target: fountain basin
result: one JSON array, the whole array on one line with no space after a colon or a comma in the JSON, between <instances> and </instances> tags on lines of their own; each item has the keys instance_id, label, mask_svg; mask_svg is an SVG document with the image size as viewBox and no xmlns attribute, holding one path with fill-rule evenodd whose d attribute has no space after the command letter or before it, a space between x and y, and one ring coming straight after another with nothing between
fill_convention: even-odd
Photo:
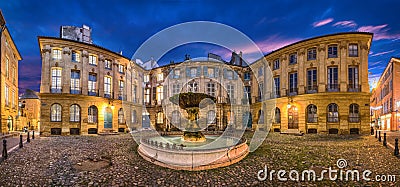
<instances>
[{"instance_id":1,"label":"fountain basin","mask_svg":"<svg viewBox=\"0 0 400 187\"><path fill-rule=\"evenodd\" d=\"M160 166L178 170L186 170L193 171L210 169L227 166L238 162L242 159L249 153L249 149L245 139L238 141L237 138L220 137L206 136L206 142L201 143L197 142L196 143L186 142L184 146L168 143L171 142L177 141L182 138L179 136L170 136L162 138L167 139L163 142L161 141L161 137L156 137L155 140L148 139L142 139L137 152L146 160ZM205 145L210 144L213 146L199 146L199 144L203 144ZM159 140L156 145L156 140ZM171 138L171 141L167 140ZM237 141L231 141L235 139Z\"/></svg>"}]
</instances>

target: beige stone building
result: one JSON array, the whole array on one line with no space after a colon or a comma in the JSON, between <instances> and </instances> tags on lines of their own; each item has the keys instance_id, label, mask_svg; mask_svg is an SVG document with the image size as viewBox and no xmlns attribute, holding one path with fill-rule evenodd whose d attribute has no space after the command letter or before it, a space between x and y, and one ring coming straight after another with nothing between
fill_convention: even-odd
<instances>
[{"instance_id":1,"label":"beige stone building","mask_svg":"<svg viewBox=\"0 0 400 187\"><path fill-rule=\"evenodd\" d=\"M400 58L392 57L386 67L378 81L376 87L372 90L371 103L371 121L374 126L382 130L387 130L398 131L400 128L399 118L400 100Z\"/></svg>"},{"instance_id":2,"label":"beige stone building","mask_svg":"<svg viewBox=\"0 0 400 187\"><path fill-rule=\"evenodd\" d=\"M18 114L18 62L22 59L20 54L14 42L6 25L0 10L0 30L1 28L0 35L0 87L0 133L7 133L16 130L16 118Z\"/></svg>"},{"instance_id":3,"label":"beige stone building","mask_svg":"<svg viewBox=\"0 0 400 187\"><path fill-rule=\"evenodd\" d=\"M42 135L50 135L91 134L117 132L123 132L129 129L133 129L141 127L142 120L141 116L142 112L142 93L141 89L145 70L122 55L96 45L62 38L52 37L38 37L39 44L42 60L42 70L40 91L41 107L40 131Z\"/></svg>"},{"instance_id":4,"label":"beige stone building","mask_svg":"<svg viewBox=\"0 0 400 187\"><path fill-rule=\"evenodd\" d=\"M39 131L40 123L40 103L41 105L40 99L37 92L27 89L23 95L19 97L19 112L17 120L17 130L24 130L22 129L26 128L29 130L33 130L37 132Z\"/></svg>"},{"instance_id":5,"label":"beige stone building","mask_svg":"<svg viewBox=\"0 0 400 187\"><path fill-rule=\"evenodd\" d=\"M264 113L266 119L271 120L273 131L298 131L308 133L329 133L333 134L368 133L370 129L369 123L370 119L369 100L370 96L368 80L368 56L372 38L372 33L352 32L350 33L340 33L312 38L291 44L265 55L264 59L257 61L250 66L254 69L263 69L271 74L274 81L272 85L265 85L265 91L262 95L262 104L253 104L253 112Z\"/></svg>"}]
</instances>

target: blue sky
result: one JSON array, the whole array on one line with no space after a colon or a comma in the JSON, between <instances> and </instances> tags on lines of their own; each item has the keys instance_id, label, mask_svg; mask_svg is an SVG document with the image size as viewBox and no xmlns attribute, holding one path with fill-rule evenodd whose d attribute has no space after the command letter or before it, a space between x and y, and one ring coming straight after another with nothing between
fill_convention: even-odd
<instances>
[{"instance_id":1,"label":"blue sky","mask_svg":"<svg viewBox=\"0 0 400 187\"><path fill-rule=\"evenodd\" d=\"M228 25L237 29L251 38L265 53L291 43L307 38L339 32L356 31L374 32L374 37L369 58L369 69L372 73L371 77L378 77L392 56L400 56L400 33L399 14L400 1L365 1L361 3L357 1L293 1L289 0L275 1L145 1L85 1L71 0L67 1L31 0L2 0L0 5L12 36L23 57L19 70L20 90L28 88L38 91L40 82L41 62L37 40L37 36L59 36L60 25L69 25L80 26L84 24L91 26L94 43L114 51L123 51L124 56L131 57L141 44L154 34L166 28L180 23L192 21L212 21ZM209 51L219 53L225 60L229 60L229 52L218 46L196 43L198 44L189 44L173 49L164 56L158 63L165 64L172 60L176 62L183 60L185 54L189 54L193 57L205 57ZM250 51L244 46L234 50L243 52Z\"/></svg>"}]
</instances>

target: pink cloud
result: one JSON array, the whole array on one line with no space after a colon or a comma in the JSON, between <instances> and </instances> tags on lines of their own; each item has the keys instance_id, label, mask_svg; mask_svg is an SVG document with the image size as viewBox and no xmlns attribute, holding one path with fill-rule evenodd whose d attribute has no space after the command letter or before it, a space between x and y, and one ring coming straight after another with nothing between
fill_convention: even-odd
<instances>
[{"instance_id":1,"label":"pink cloud","mask_svg":"<svg viewBox=\"0 0 400 187\"><path fill-rule=\"evenodd\" d=\"M389 50L391 51L386 51L378 53L377 53L370 55L371 57L376 56L378 56L390 53L394 52L396 50Z\"/></svg>"},{"instance_id":2,"label":"pink cloud","mask_svg":"<svg viewBox=\"0 0 400 187\"><path fill-rule=\"evenodd\" d=\"M328 19L321 20L313 23L313 27L319 27L327 24L332 22L334 19L332 18L326 18Z\"/></svg>"},{"instance_id":3,"label":"pink cloud","mask_svg":"<svg viewBox=\"0 0 400 187\"><path fill-rule=\"evenodd\" d=\"M344 21L341 21L337 22L334 24L333 25L333 26L338 27L352 27L352 28L357 26L357 24L352 20L348 20Z\"/></svg>"},{"instance_id":4,"label":"pink cloud","mask_svg":"<svg viewBox=\"0 0 400 187\"><path fill-rule=\"evenodd\" d=\"M390 34L387 32L391 29L387 27L389 25L387 24L382 24L384 25L370 26L364 26L360 27L357 31L364 32L369 32L374 33L374 40L391 39L398 39L400 38L400 34Z\"/></svg>"}]
</instances>

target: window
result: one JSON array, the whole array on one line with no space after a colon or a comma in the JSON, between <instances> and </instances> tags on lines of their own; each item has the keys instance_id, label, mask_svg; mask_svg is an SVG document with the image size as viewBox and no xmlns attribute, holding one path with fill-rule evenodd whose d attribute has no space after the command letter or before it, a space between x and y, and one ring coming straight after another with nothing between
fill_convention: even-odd
<instances>
[{"instance_id":1,"label":"window","mask_svg":"<svg viewBox=\"0 0 400 187\"><path fill-rule=\"evenodd\" d=\"M149 75L145 75L144 78L143 78L145 83L148 83L149 81Z\"/></svg>"},{"instance_id":2,"label":"window","mask_svg":"<svg viewBox=\"0 0 400 187\"><path fill-rule=\"evenodd\" d=\"M348 71L348 91L351 92L356 92L361 91L360 89L360 85L358 85L358 67L356 66L349 66Z\"/></svg>"},{"instance_id":3,"label":"window","mask_svg":"<svg viewBox=\"0 0 400 187\"><path fill-rule=\"evenodd\" d=\"M120 65L119 63L118 68L119 73L124 74L125 72L125 66L121 64Z\"/></svg>"},{"instance_id":4,"label":"window","mask_svg":"<svg viewBox=\"0 0 400 187\"><path fill-rule=\"evenodd\" d=\"M207 94L213 96L215 96L215 84L210 82L208 83L207 84Z\"/></svg>"},{"instance_id":5,"label":"window","mask_svg":"<svg viewBox=\"0 0 400 187\"><path fill-rule=\"evenodd\" d=\"M289 57L289 63L290 65L295 64L297 64L297 53L292 53L294 54L290 54Z\"/></svg>"},{"instance_id":6,"label":"window","mask_svg":"<svg viewBox=\"0 0 400 187\"><path fill-rule=\"evenodd\" d=\"M235 97L234 94L234 85L230 84L228 84L227 87L228 97L230 98L230 102L232 103Z\"/></svg>"},{"instance_id":7,"label":"window","mask_svg":"<svg viewBox=\"0 0 400 187\"><path fill-rule=\"evenodd\" d=\"M79 122L80 120L80 107L76 104L74 104L70 106L70 122Z\"/></svg>"},{"instance_id":8,"label":"window","mask_svg":"<svg viewBox=\"0 0 400 187\"><path fill-rule=\"evenodd\" d=\"M190 68L190 77L196 77L197 72L197 68Z\"/></svg>"},{"instance_id":9,"label":"window","mask_svg":"<svg viewBox=\"0 0 400 187\"><path fill-rule=\"evenodd\" d=\"M263 110L259 110L258 115L259 118L258 122L259 124L263 124L264 122L264 114Z\"/></svg>"},{"instance_id":10,"label":"window","mask_svg":"<svg viewBox=\"0 0 400 187\"><path fill-rule=\"evenodd\" d=\"M207 112L207 124L215 124L216 122L216 112L213 110L211 110Z\"/></svg>"},{"instance_id":11,"label":"window","mask_svg":"<svg viewBox=\"0 0 400 187\"><path fill-rule=\"evenodd\" d=\"M337 58L338 56L337 49L337 45L329 45L328 48L328 58Z\"/></svg>"},{"instance_id":12,"label":"window","mask_svg":"<svg viewBox=\"0 0 400 187\"><path fill-rule=\"evenodd\" d=\"M274 97L280 97L280 77L278 76L279 77L274 77Z\"/></svg>"},{"instance_id":13,"label":"window","mask_svg":"<svg viewBox=\"0 0 400 187\"><path fill-rule=\"evenodd\" d=\"M95 65L96 67L97 63L97 56L93 55L89 55L89 64L91 65Z\"/></svg>"},{"instance_id":14,"label":"window","mask_svg":"<svg viewBox=\"0 0 400 187\"><path fill-rule=\"evenodd\" d=\"M138 102L137 95L137 85L133 85L133 89L132 98L133 102L136 103Z\"/></svg>"},{"instance_id":15,"label":"window","mask_svg":"<svg viewBox=\"0 0 400 187\"><path fill-rule=\"evenodd\" d=\"M307 60L316 60L317 53L316 48L312 48L308 50L307 53Z\"/></svg>"},{"instance_id":16,"label":"window","mask_svg":"<svg viewBox=\"0 0 400 187\"><path fill-rule=\"evenodd\" d=\"M57 60L61 60L62 56L61 57L62 51L59 49L53 49L53 59Z\"/></svg>"},{"instance_id":17,"label":"window","mask_svg":"<svg viewBox=\"0 0 400 187\"><path fill-rule=\"evenodd\" d=\"M180 69L174 69L173 72L174 73L173 76L174 79L180 78Z\"/></svg>"},{"instance_id":18,"label":"window","mask_svg":"<svg viewBox=\"0 0 400 187\"><path fill-rule=\"evenodd\" d=\"M80 72L78 71L71 71L71 78L70 93L73 94L80 94Z\"/></svg>"},{"instance_id":19,"label":"window","mask_svg":"<svg viewBox=\"0 0 400 187\"><path fill-rule=\"evenodd\" d=\"M180 93L180 84L173 84L172 94L175 95L179 93Z\"/></svg>"},{"instance_id":20,"label":"window","mask_svg":"<svg viewBox=\"0 0 400 187\"><path fill-rule=\"evenodd\" d=\"M234 77L233 71L231 70L224 69L224 77L229 80L232 80Z\"/></svg>"},{"instance_id":21,"label":"window","mask_svg":"<svg viewBox=\"0 0 400 187\"><path fill-rule=\"evenodd\" d=\"M51 82L52 80L51 89L51 93L61 93L61 69L59 68L53 68L51 71L52 75L52 79Z\"/></svg>"},{"instance_id":22,"label":"window","mask_svg":"<svg viewBox=\"0 0 400 187\"><path fill-rule=\"evenodd\" d=\"M15 95L15 90L12 90L11 99L11 104L12 108L16 108Z\"/></svg>"},{"instance_id":23,"label":"window","mask_svg":"<svg viewBox=\"0 0 400 187\"><path fill-rule=\"evenodd\" d=\"M171 121L173 125L179 126L180 124L180 112L177 110L176 110L172 112L172 119Z\"/></svg>"},{"instance_id":24,"label":"window","mask_svg":"<svg viewBox=\"0 0 400 187\"><path fill-rule=\"evenodd\" d=\"M10 58L6 57L5 65L6 69L5 71L6 75L6 78L9 78L9 59Z\"/></svg>"},{"instance_id":25,"label":"window","mask_svg":"<svg viewBox=\"0 0 400 187\"><path fill-rule=\"evenodd\" d=\"M194 92L192 93L198 92L198 83L196 82L190 82L188 85L188 92Z\"/></svg>"},{"instance_id":26,"label":"window","mask_svg":"<svg viewBox=\"0 0 400 187\"><path fill-rule=\"evenodd\" d=\"M317 92L317 69L311 69L307 70L307 83L306 92L309 93L313 93Z\"/></svg>"},{"instance_id":27,"label":"window","mask_svg":"<svg viewBox=\"0 0 400 187\"><path fill-rule=\"evenodd\" d=\"M12 67L12 74L13 84L16 84L16 77L17 79L16 72L16 68Z\"/></svg>"},{"instance_id":28,"label":"window","mask_svg":"<svg viewBox=\"0 0 400 187\"><path fill-rule=\"evenodd\" d=\"M251 103L251 86L245 86L244 89L244 98L246 99L244 103L243 104Z\"/></svg>"},{"instance_id":29,"label":"window","mask_svg":"<svg viewBox=\"0 0 400 187\"><path fill-rule=\"evenodd\" d=\"M156 92L157 90L157 95L156 99L158 102L158 104L161 104L161 102L163 99L163 86L158 86Z\"/></svg>"},{"instance_id":30,"label":"window","mask_svg":"<svg viewBox=\"0 0 400 187\"><path fill-rule=\"evenodd\" d=\"M90 73L89 75L88 84L88 95L92 96L96 96L97 94L96 86L97 84L97 75L95 74Z\"/></svg>"},{"instance_id":31,"label":"window","mask_svg":"<svg viewBox=\"0 0 400 187\"><path fill-rule=\"evenodd\" d=\"M259 67L258 70L258 74L259 78L261 76L263 76L263 67Z\"/></svg>"},{"instance_id":32,"label":"window","mask_svg":"<svg viewBox=\"0 0 400 187\"><path fill-rule=\"evenodd\" d=\"M144 102L148 104L150 103L150 90L151 89L147 88L145 90L145 95L144 100L145 98Z\"/></svg>"},{"instance_id":33,"label":"window","mask_svg":"<svg viewBox=\"0 0 400 187\"><path fill-rule=\"evenodd\" d=\"M250 80L251 78L250 72L245 72L244 75L244 80Z\"/></svg>"},{"instance_id":34,"label":"window","mask_svg":"<svg viewBox=\"0 0 400 187\"><path fill-rule=\"evenodd\" d=\"M279 69L280 67L280 60L279 59L275 59L273 63L273 70Z\"/></svg>"},{"instance_id":35,"label":"window","mask_svg":"<svg viewBox=\"0 0 400 187\"><path fill-rule=\"evenodd\" d=\"M289 95L293 94L297 94L297 72L293 72L295 73L290 73L289 76Z\"/></svg>"},{"instance_id":36,"label":"window","mask_svg":"<svg viewBox=\"0 0 400 187\"><path fill-rule=\"evenodd\" d=\"M98 111L96 106L93 105L89 107L88 110L88 123L97 123L98 121L98 117L97 119L98 113Z\"/></svg>"},{"instance_id":37,"label":"window","mask_svg":"<svg viewBox=\"0 0 400 187\"><path fill-rule=\"evenodd\" d=\"M327 91L339 91L338 78L338 67L334 66L336 67L328 67L328 80Z\"/></svg>"},{"instance_id":38,"label":"window","mask_svg":"<svg viewBox=\"0 0 400 187\"><path fill-rule=\"evenodd\" d=\"M104 78L104 97L111 98L111 77L107 76L105 77Z\"/></svg>"},{"instance_id":39,"label":"window","mask_svg":"<svg viewBox=\"0 0 400 187\"><path fill-rule=\"evenodd\" d=\"M263 92L264 86L262 82L260 83L259 84L258 97L258 101L261 101L262 99Z\"/></svg>"},{"instance_id":40,"label":"window","mask_svg":"<svg viewBox=\"0 0 400 187\"><path fill-rule=\"evenodd\" d=\"M132 111L131 122L132 124L136 124L138 122L137 119L137 114L136 110L134 110Z\"/></svg>"},{"instance_id":41,"label":"window","mask_svg":"<svg viewBox=\"0 0 400 187\"><path fill-rule=\"evenodd\" d=\"M105 69L107 69L111 70L112 68L112 62L110 60L106 59L105 62Z\"/></svg>"},{"instance_id":42,"label":"window","mask_svg":"<svg viewBox=\"0 0 400 187\"><path fill-rule=\"evenodd\" d=\"M118 111L118 122L119 124L123 124L124 122L124 113L122 108L121 107Z\"/></svg>"},{"instance_id":43,"label":"window","mask_svg":"<svg viewBox=\"0 0 400 187\"><path fill-rule=\"evenodd\" d=\"M338 109L338 108L337 104L333 103L328 105L327 122L335 123L339 122Z\"/></svg>"},{"instance_id":44,"label":"window","mask_svg":"<svg viewBox=\"0 0 400 187\"><path fill-rule=\"evenodd\" d=\"M277 106L275 109L274 123L281 123L281 112L279 108Z\"/></svg>"},{"instance_id":45,"label":"window","mask_svg":"<svg viewBox=\"0 0 400 187\"><path fill-rule=\"evenodd\" d=\"M158 73L157 76L157 81L163 81L163 73Z\"/></svg>"},{"instance_id":46,"label":"window","mask_svg":"<svg viewBox=\"0 0 400 187\"><path fill-rule=\"evenodd\" d=\"M358 45L356 44L350 44L348 49L349 57L358 57Z\"/></svg>"},{"instance_id":47,"label":"window","mask_svg":"<svg viewBox=\"0 0 400 187\"><path fill-rule=\"evenodd\" d=\"M53 104L51 107L50 113L52 123L53 122L61 122L62 120L61 116L62 112L62 108L60 104Z\"/></svg>"},{"instance_id":48,"label":"window","mask_svg":"<svg viewBox=\"0 0 400 187\"><path fill-rule=\"evenodd\" d=\"M9 88L6 84L5 89L5 105L8 106L9 106Z\"/></svg>"},{"instance_id":49,"label":"window","mask_svg":"<svg viewBox=\"0 0 400 187\"><path fill-rule=\"evenodd\" d=\"M164 114L162 112L158 112L157 115L157 124L162 124L164 119L162 118L164 118Z\"/></svg>"},{"instance_id":50,"label":"window","mask_svg":"<svg viewBox=\"0 0 400 187\"><path fill-rule=\"evenodd\" d=\"M121 100L125 100L126 99L124 95L124 81L123 80L119 80L119 88L118 99Z\"/></svg>"},{"instance_id":51,"label":"window","mask_svg":"<svg viewBox=\"0 0 400 187\"><path fill-rule=\"evenodd\" d=\"M308 105L307 108L307 122L310 123L317 123L318 118L317 111L317 107L315 105L311 104L312 105Z\"/></svg>"},{"instance_id":52,"label":"window","mask_svg":"<svg viewBox=\"0 0 400 187\"><path fill-rule=\"evenodd\" d=\"M215 77L215 72L214 68L207 68L207 73L208 77L212 78Z\"/></svg>"},{"instance_id":53,"label":"window","mask_svg":"<svg viewBox=\"0 0 400 187\"><path fill-rule=\"evenodd\" d=\"M71 61L74 62L79 62L80 60L80 54L77 52L76 51L72 51L72 57Z\"/></svg>"},{"instance_id":54,"label":"window","mask_svg":"<svg viewBox=\"0 0 400 187\"><path fill-rule=\"evenodd\" d=\"M349 108L349 122L351 123L355 123L360 122L359 107L359 105L355 104L351 104Z\"/></svg>"}]
</instances>

